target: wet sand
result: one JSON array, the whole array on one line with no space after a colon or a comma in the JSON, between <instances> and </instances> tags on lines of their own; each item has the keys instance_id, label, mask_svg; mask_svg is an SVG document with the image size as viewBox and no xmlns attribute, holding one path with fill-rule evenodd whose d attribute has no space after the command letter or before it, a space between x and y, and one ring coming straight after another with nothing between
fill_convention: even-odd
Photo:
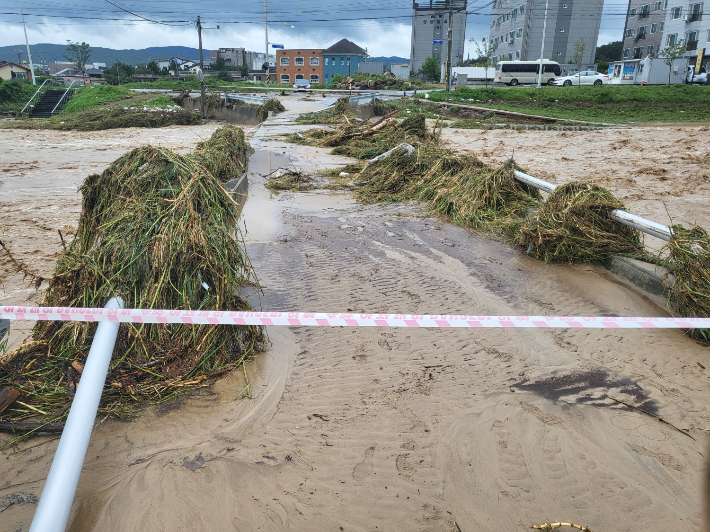
<instances>
[{"instance_id":1,"label":"wet sand","mask_svg":"<svg viewBox=\"0 0 710 532\"><path fill-rule=\"evenodd\" d=\"M268 329L273 348L247 368L252 400L235 400L246 385L243 374L233 374L211 387L127 421L107 420L94 430L68 530L336 530L351 531L398 530L524 530L547 521L572 521L596 530L701 530L700 496L707 444L706 432L691 429L693 439L648 415L626 409L610 398L632 403L681 427L709 428L707 349L671 330L388 330L327 328ZM346 159L327 155L324 150L284 144L267 136L280 129L293 127L288 113L266 123L250 140L256 150L245 211L248 251L265 290L259 304L266 310L495 314L616 315L663 315L659 308L594 265L552 266L531 259L519 251L426 216L415 205L361 206L344 194L271 194L262 186L271 160L302 168L343 164ZM27 502L38 498L57 443L44 436L19 444L20 454L3 451L0 481L0 509L13 500ZM44 250L55 237L51 219L39 206L50 202L69 224L76 224L79 202L63 204L34 196L33 224L17 215L8 241L15 247L27 246L23 231L34 231L35 248ZM14 504L0 515L1 530L28 530L36 503ZM5 280L3 300L26 297L16 281ZM54 257L43 250L34 264L51 272ZM92 158L86 148L73 158ZM35 257L22 251L23 261Z\"/></svg>"}]
</instances>

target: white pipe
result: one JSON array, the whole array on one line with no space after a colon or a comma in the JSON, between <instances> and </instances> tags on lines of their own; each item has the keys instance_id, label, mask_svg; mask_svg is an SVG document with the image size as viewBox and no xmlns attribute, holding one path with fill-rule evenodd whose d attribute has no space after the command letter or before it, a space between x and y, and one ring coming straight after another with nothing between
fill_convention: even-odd
<instances>
[{"instance_id":1,"label":"white pipe","mask_svg":"<svg viewBox=\"0 0 710 532\"><path fill-rule=\"evenodd\" d=\"M669 241L672 235L672 228L643 218L619 209L615 209L609 212L609 217L613 220L645 233L666 241ZM516 170L513 175L519 181L543 191L543 192L550 193L555 190L557 186Z\"/></svg>"},{"instance_id":2,"label":"white pipe","mask_svg":"<svg viewBox=\"0 0 710 532\"><path fill-rule=\"evenodd\" d=\"M61 438L30 528L30 532L64 532L66 528L87 449L118 333L119 323L101 321L98 326ZM124 304L122 298L111 298L104 308L123 308Z\"/></svg>"}]
</instances>

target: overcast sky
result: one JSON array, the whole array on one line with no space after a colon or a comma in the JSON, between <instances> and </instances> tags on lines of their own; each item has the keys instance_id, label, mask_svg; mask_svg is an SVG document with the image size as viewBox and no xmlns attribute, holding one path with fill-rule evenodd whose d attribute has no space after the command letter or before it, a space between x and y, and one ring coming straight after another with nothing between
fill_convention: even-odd
<instances>
[{"instance_id":1,"label":"overcast sky","mask_svg":"<svg viewBox=\"0 0 710 532\"><path fill-rule=\"evenodd\" d=\"M64 44L66 40L85 41L94 46L122 49L139 49L151 46L179 45L197 47L198 43L194 22L197 15L201 15L204 27L220 25L221 30L203 30L203 47L208 50L223 47L242 47L257 51L264 51L264 0L221 1L199 2L184 0L114 0L109 1L69 0L25 0L23 7L30 43L45 43ZM333 0L308 0L304 1L268 0L270 42L283 44L288 48L315 48L328 47L342 38L347 38L368 49L369 55L409 57L410 48L412 4L410 0L361 0L357 3L346 3ZM25 40L20 18L18 0L0 0L0 46L22 44ZM624 13L628 4L622 0L606 0L598 44L620 40L624 25ZM476 38L487 37L490 21L490 0L469 0L469 12L466 36ZM468 43L465 53L475 56L475 48ZM533 0L543 5L545 0Z\"/></svg>"}]
</instances>

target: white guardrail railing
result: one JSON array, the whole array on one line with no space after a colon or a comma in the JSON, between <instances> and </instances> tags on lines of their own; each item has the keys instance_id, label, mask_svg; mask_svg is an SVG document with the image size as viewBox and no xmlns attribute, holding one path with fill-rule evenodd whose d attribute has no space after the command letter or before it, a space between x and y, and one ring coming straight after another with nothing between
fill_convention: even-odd
<instances>
[{"instance_id":1,"label":"white guardrail railing","mask_svg":"<svg viewBox=\"0 0 710 532\"><path fill-rule=\"evenodd\" d=\"M610 218L618 222L650 235L666 241L669 241L673 233L670 227L648 220L619 209L614 209L609 214ZM553 192L557 186L534 177L519 171L515 171L514 174L516 179L528 185L547 193Z\"/></svg>"},{"instance_id":2,"label":"white guardrail railing","mask_svg":"<svg viewBox=\"0 0 710 532\"><path fill-rule=\"evenodd\" d=\"M30 532L64 532L66 528L79 479L112 356L120 323L116 322L100 322L94 337L71 408L30 528ZM104 308L109 309L124 308L123 300L119 298L111 298Z\"/></svg>"}]
</instances>

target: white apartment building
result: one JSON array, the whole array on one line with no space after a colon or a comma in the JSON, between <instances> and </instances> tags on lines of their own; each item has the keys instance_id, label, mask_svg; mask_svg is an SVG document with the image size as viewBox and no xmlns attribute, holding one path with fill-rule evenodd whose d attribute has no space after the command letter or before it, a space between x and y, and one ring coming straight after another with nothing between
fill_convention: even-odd
<instances>
[{"instance_id":1,"label":"white apartment building","mask_svg":"<svg viewBox=\"0 0 710 532\"><path fill-rule=\"evenodd\" d=\"M710 15L704 13L704 2L690 2L678 0L663 0L668 4L666 14L660 50L661 54L663 49L667 46L682 42L686 44L687 51L685 55L690 66L695 66L699 53L701 57L701 65L710 70L710 60L707 56L710 51Z\"/></svg>"}]
</instances>

